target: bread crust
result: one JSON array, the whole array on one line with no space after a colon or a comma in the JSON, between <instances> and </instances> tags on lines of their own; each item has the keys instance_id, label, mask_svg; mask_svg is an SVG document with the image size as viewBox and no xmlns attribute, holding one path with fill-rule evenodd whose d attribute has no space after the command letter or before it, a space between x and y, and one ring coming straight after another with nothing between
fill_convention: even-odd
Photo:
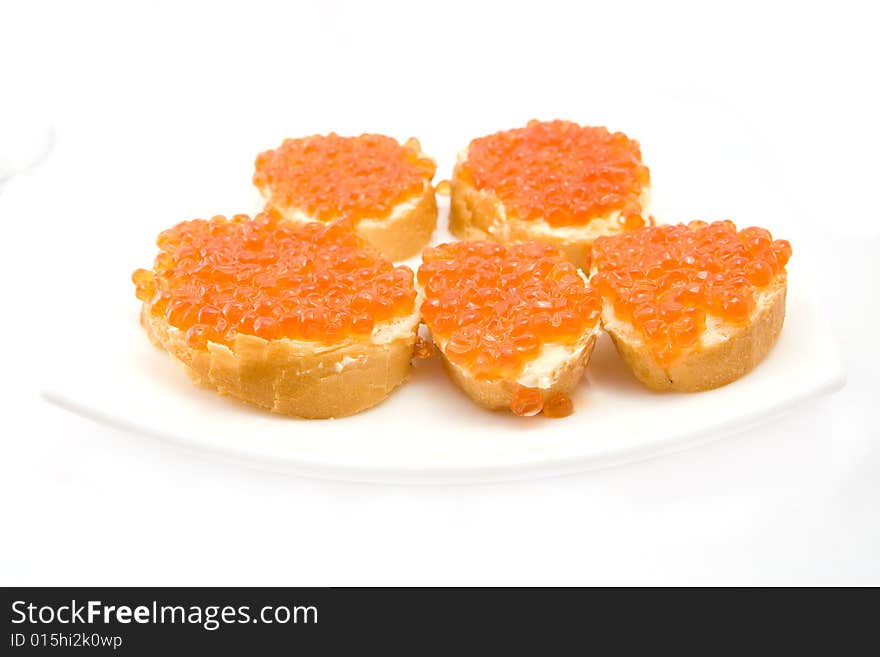
<instances>
[{"instance_id":1,"label":"bread crust","mask_svg":"<svg viewBox=\"0 0 880 657\"><path fill-rule=\"evenodd\" d=\"M429 243L436 225L438 212L434 187L427 180L422 195L402 202L398 207L410 204L416 200L412 207L401 213L382 219L362 219L355 224L355 230L364 239L373 246L386 258L393 261L399 261L415 256ZM270 191L265 186L258 189L266 201L266 210L274 209L288 221L303 222L302 213L296 208L275 203L272 199Z\"/></svg>"},{"instance_id":2,"label":"bread crust","mask_svg":"<svg viewBox=\"0 0 880 657\"><path fill-rule=\"evenodd\" d=\"M393 261L404 260L419 254L430 241L436 227L438 212L434 188L430 183L426 183L425 189L417 204L411 210L396 217L378 220L363 220L357 223L356 232L364 239L375 247L387 258Z\"/></svg>"},{"instance_id":3,"label":"bread crust","mask_svg":"<svg viewBox=\"0 0 880 657\"><path fill-rule=\"evenodd\" d=\"M443 365L449 377L478 405L491 410L509 410L513 396L519 386L515 378L489 379L476 379L471 373L447 359L440 349ZM545 401L557 393L569 394L582 378L590 360L599 330L598 324L590 333L582 350L564 363L558 370L551 386L547 388L534 388L542 394Z\"/></svg>"},{"instance_id":4,"label":"bread crust","mask_svg":"<svg viewBox=\"0 0 880 657\"><path fill-rule=\"evenodd\" d=\"M152 314L146 305L142 308L141 321L152 342L183 363L194 381L214 388L219 392L279 414L311 419L343 417L365 410L381 402L408 377L418 324L416 308L413 315L411 332L381 343L364 340L347 339L334 345L319 345L287 339L268 340L248 335L238 335L231 347L209 342L206 349L191 348L186 342L182 331L169 325L165 319Z\"/></svg>"},{"instance_id":5,"label":"bread crust","mask_svg":"<svg viewBox=\"0 0 880 657\"><path fill-rule=\"evenodd\" d=\"M630 325L615 318L611 304L606 301L603 308L603 326L611 337L618 351L637 379L653 390L664 391L698 392L717 388L732 382L748 373L762 361L777 340L784 322L787 285L783 275L763 293L748 324L728 330L724 338L710 345L691 351L667 368L659 365L646 345L638 338Z\"/></svg>"},{"instance_id":6,"label":"bread crust","mask_svg":"<svg viewBox=\"0 0 880 657\"><path fill-rule=\"evenodd\" d=\"M461 240L489 240L504 243L515 243L533 240L550 244L559 248L570 262L583 269L587 269L589 265L587 259L594 241L600 236L617 234L625 231L625 227L616 217L594 219L574 236L561 231L538 229L534 221L525 221L509 217L501 200L491 191L479 190L461 176L460 162L455 168L450 182L451 190L449 225L450 232Z\"/></svg>"}]
</instances>

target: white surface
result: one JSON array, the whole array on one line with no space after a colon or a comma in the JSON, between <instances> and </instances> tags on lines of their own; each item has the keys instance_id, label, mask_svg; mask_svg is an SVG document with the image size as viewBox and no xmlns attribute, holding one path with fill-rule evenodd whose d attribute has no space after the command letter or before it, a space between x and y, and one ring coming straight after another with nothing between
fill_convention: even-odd
<instances>
[{"instance_id":1,"label":"white surface","mask_svg":"<svg viewBox=\"0 0 880 657\"><path fill-rule=\"evenodd\" d=\"M90 17L81 6L43 8L13 3L0 27L1 61L18 63L19 84L51 106L60 137L51 158L35 173L10 180L0 191L5 251L1 266L7 302L0 334L6 346L1 490L6 537L0 550L2 583L234 583L279 584L420 583L880 583L880 454L874 381L879 361L868 336L878 320L878 214L870 199L876 175L878 105L870 65L878 55L869 19L844 2L830 9L738 6L735 13L694 6L558 9L549 3L497 13L468 8L472 21L462 22L450 6L403 13L376 35L376 14L334 2L293 17L265 7L229 12L149 5L128 12L109 4ZM767 154L755 175L797 207L804 246L828 263L814 278L846 360L848 384L842 392L740 437L653 461L597 472L524 483L452 487L385 486L320 482L221 465L88 422L44 404L37 395L46 373L46 344L58 338L45 322L71 316L86 322L90 299L77 288L126 265L133 245L149 239L166 195L190 187L193 207L180 208L181 217L228 211L239 192L225 182L199 177L204 163L217 157L223 127L244 119L259 123L266 107L295 118L302 102L319 103L324 122L313 129L372 129L418 135L435 111L455 130L478 135L494 112L532 114L542 100L563 95L585 106L646 80L704 97L707 91L759 134ZM70 255L89 253L88 239L71 227L88 215L114 218L101 226L120 256L74 263ZM114 189L103 186L106 170L129 173ZM173 151L203 147L201 158L175 161ZM45 230L46 221L58 237L38 249L33 239ZM66 180L65 171L93 171L86 184ZM345 102L342 89L353 89L370 101ZM35 288L52 300L49 308L28 296ZM390 85L390 78L410 73L411 85ZM293 80L311 91L306 102L288 82ZM168 165L155 170L150 163L164 150ZM401 49L417 45L421 56L402 56ZM511 49L508 34L532 47ZM503 15L505 30L486 27ZM61 198L68 209L61 217L54 209ZM4 87L4 100L22 97Z\"/></svg>"}]
</instances>

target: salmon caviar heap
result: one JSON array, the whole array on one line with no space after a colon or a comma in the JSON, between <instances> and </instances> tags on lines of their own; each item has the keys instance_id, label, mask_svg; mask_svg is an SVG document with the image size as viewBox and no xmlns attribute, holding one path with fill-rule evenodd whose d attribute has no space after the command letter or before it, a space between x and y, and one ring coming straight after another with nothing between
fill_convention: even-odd
<instances>
[{"instance_id":1,"label":"salmon caviar heap","mask_svg":"<svg viewBox=\"0 0 880 657\"><path fill-rule=\"evenodd\" d=\"M139 269L132 275L137 297L146 303L150 314L163 317L171 326L185 332L186 342L193 347L204 347L207 341L230 345L239 333L269 339L286 338L334 343L351 336L368 336L376 324L413 313L416 296L412 269L396 267L369 248L345 224L294 224L280 220L275 214L263 213L252 219L244 215L187 221L161 233L157 241L160 251L151 270Z\"/></svg>"},{"instance_id":2,"label":"salmon caviar heap","mask_svg":"<svg viewBox=\"0 0 880 657\"><path fill-rule=\"evenodd\" d=\"M543 343L574 344L585 331L596 326L601 310L601 299L595 291L587 286L576 268L551 246L535 242L506 246L492 242L474 241L443 244L425 251L417 279L425 294L422 316L448 360L466 369L479 379L514 376L540 352Z\"/></svg>"},{"instance_id":3,"label":"salmon caviar heap","mask_svg":"<svg viewBox=\"0 0 880 657\"><path fill-rule=\"evenodd\" d=\"M643 228L634 232L598 239L593 246L593 266L598 272L591 279L591 284L612 304L617 317L630 323L650 348L659 364L667 367L690 349L698 345L709 315L728 324L742 326L749 322L756 305L756 293L785 275L785 267L792 253L790 244L784 240L773 240L769 231L752 226L738 232L732 221L710 223L695 221L687 225L668 225Z\"/></svg>"},{"instance_id":4,"label":"salmon caviar heap","mask_svg":"<svg viewBox=\"0 0 880 657\"><path fill-rule=\"evenodd\" d=\"M508 214L523 220L544 219L551 227L584 226L593 220L619 213L621 221L628 230L644 225L640 197L650 182L649 169L642 164L639 144L620 132L610 133L605 127L583 127L575 123L559 120L548 122L531 121L523 128L499 132L470 142L466 160L460 164L460 176L479 190L491 191L502 201Z\"/></svg>"},{"instance_id":5,"label":"salmon caviar heap","mask_svg":"<svg viewBox=\"0 0 880 657\"><path fill-rule=\"evenodd\" d=\"M435 162L421 155L416 139L402 146L393 138L376 134L366 134L356 137L344 137L332 133L328 135L285 140L277 149L264 152L257 156L253 183L270 196L273 204L300 210L310 217L324 221L343 219L359 220L364 218L381 219L388 217L396 205L422 193L426 183L435 175Z\"/></svg>"}]
</instances>

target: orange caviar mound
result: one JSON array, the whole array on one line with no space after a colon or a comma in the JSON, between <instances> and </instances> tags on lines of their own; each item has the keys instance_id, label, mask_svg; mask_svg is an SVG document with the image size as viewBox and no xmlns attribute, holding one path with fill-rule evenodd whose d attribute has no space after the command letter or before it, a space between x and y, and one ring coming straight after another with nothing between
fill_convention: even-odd
<instances>
[{"instance_id":1,"label":"orange caviar mound","mask_svg":"<svg viewBox=\"0 0 880 657\"><path fill-rule=\"evenodd\" d=\"M599 238L593 245L592 264L597 271L590 282L613 306L615 315L631 324L650 348L659 363L666 367L690 349L697 346L710 316L732 325L746 325L755 309L756 293L785 276L785 267L792 253L790 244L784 240L773 240L770 231L753 226L739 231L731 220L709 223L694 221L689 224L654 226L615 236Z\"/></svg>"},{"instance_id":2,"label":"orange caviar mound","mask_svg":"<svg viewBox=\"0 0 880 657\"><path fill-rule=\"evenodd\" d=\"M314 218L324 221L339 219L387 218L396 205L422 192L425 185L434 175L436 163L421 154L417 139L401 145L393 138L376 134L366 134L356 137L345 137L332 133L326 136L318 135L296 139L287 139L277 148L257 155L253 183L270 196L272 204L299 210Z\"/></svg>"},{"instance_id":3,"label":"orange caviar mound","mask_svg":"<svg viewBox=\"0 0 880 657\"><path fill-rule=\"evenodd\" d=\"M527 362L538 355L544 343L573 344L586 330L595 327L601 311L601 300L598 294L586 284L576 268L551 246L535 242L506 246L494 242L475 241L450 243L427 249L416 278L425 295L421 315L447 358L470 371L475 377L483 379L516 375Z\"/></svg>"},{"instance_id":4,"label":"orange caviar mound","mask_svg":"<svg viewBox=\"0 0 880 657\"><path fill-rule=\"evenodd\" d=\"M583 226L596 219L619 213L621 221L628 230L644 225L640 196L650 182L649 169L642 164L639 144L620 132L612 133L603 127L584 127L572 122L558 120L549 122L530 121L526 127L497 133L473 140L469 146L466 160L461 163L459 174L479 190L491 191L502 201L508 213L522 220L544 219L550 226Z\"/></svg>"},{"instance_id":5,"label":"orange caviar mound","mask_svg":"<svg viewBox=\"0 0 880 657\"><path fill-rule=\"evenodd\" d=\"M208 341L229 345L239 333L269 339L286 338L334 343L351 336L368 336L376 324L412 313L416 297L412 269L394 266L379 256L344 224L293 224L282 221L274 214L263 213L252 219L244 215L187 221L161 233L156 241L160 249L152 270L139 269L132 275L137 297L147 305L150 312L165 318L170 325L184 332L189 345L202 348Z\"/></svg>"}]
</instances>

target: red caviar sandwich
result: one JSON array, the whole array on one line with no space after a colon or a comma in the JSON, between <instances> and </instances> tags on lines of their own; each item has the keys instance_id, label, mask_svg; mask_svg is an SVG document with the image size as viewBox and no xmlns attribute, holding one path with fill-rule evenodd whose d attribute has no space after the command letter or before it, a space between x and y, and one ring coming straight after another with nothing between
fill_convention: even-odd
<instances>
[{"instance_id":1,"label":"red caviar sandwich","mask_svg":"<svg viewBox=\"0 0 880 657\"><path fill-rule=\"evenodd\" d=\"M458 237L465 239L488 239L503 243L537 240L557 246L576 265L581 266L594 240L600 236L617 234L643 226L646 222L650 180L649 170L642 162L639 144L620 132L612 133L603 127L585 127L568 121L532 122L525 127L496 133L472 140L466 150L460 153L451 182L450 231Z\"/></svg>"},{"instance_id":2,"label":"red caviar sandwich","mask_svg":"<svg viewBox=\"0 0 880 657\"><path fill-rule=\"evenodd\" d=\"M159 253L151 270L139 269L133 275L137 297L143 302L141 320L151 340L186 365L193 378L231 396L278 413L309 418L341 417L377 405L408 377L419 320L419 306L410 268L394 266L362 241L346 223L290 223L271 213L263 213L252 219L243 215L182 222L158 236Z\"/></svg>"},{"instance_id":3,"label":"red caviar sandwich","mask_svg":"<svg viewBox=\"0 0 880 657\"><path fill-rule=\"evenodd\" d=\"M431 181L435 172L435 163L421 152L419 142L412 138L402 145L392 138L376 134L366 134L356 137L344 137L332 133L296 139L286 139L278 148L264 152L257 156L253 181L265 199L267 208L274 208L287 220L303 223L349 220L359 235L376 248L388 259L395 261L415 256L428 243L436 225L437 205Z\"/></svg>"},{"instance_id":4,"label":"red caviar sandwich","mask_svg":"<svg viewBox=\"0 0 880 657\"><path fill-rule=\"evenodd\" d=\"M738 231L732 221L709 223L695 221L688 224L645 227L626 234L596 239L592 252L591 283L603 296L602 324L638 380L656 390L701 391L725 385L748 373L766 356L780 334L785 315L786 265L793 251L786 240L774 240L766 229L753 227Z\"/></svg>"},{"instance_id":5,"label":"red caviar sandwich","mask_svg":"<svg viewBox=\"0 0 880 657\"><path fill-rule=\"evenodd\" d=\"M424 298L421 313L443 358L449 376L479 405L492 409L508 409L519 415L532 415L565 416L573 411L569 393L582 378L600 328L601 298L586 283L585 276L554 247L536 241L507 246L486 241L448 243L425 250L416 283Z\"/></svg>"}]
</instances>

